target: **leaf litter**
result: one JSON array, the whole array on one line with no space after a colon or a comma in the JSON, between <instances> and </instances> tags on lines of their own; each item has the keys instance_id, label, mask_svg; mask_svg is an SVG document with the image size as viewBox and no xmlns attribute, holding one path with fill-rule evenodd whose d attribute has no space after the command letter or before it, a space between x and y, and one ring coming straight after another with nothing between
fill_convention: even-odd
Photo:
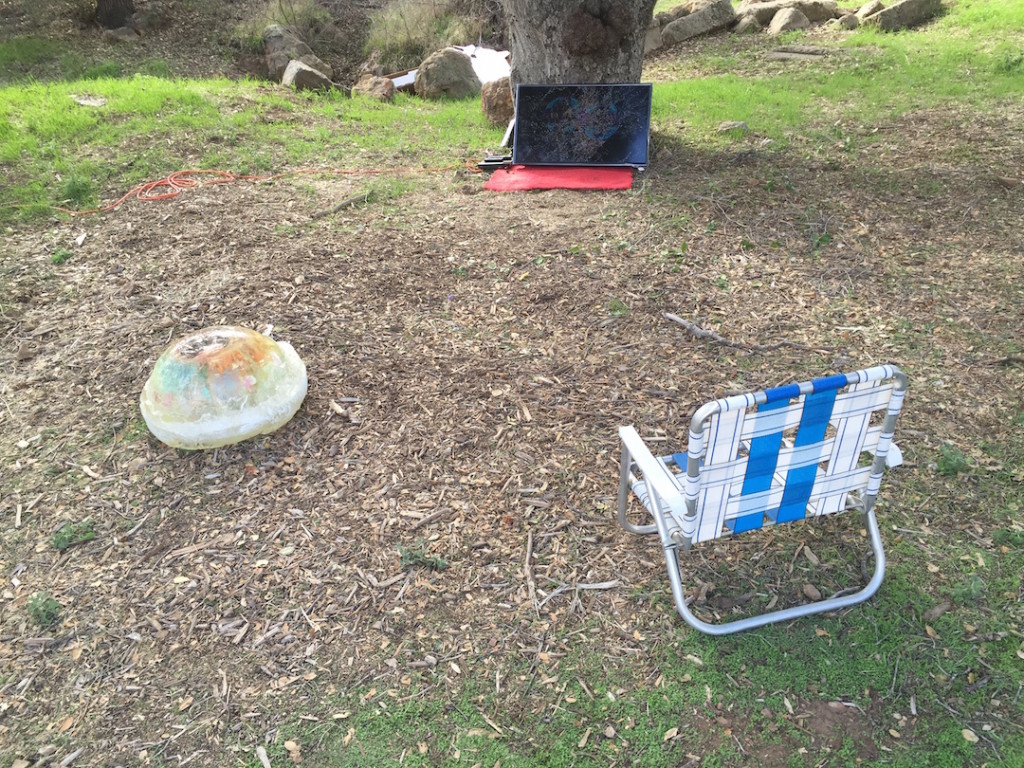
<instances>
[{"instance_id":1,"label":"leaf litter","mask_svg":"<svg viewBox=\"0 0 1024 768\"><path fill-rule=\"evenodd\" d=\"M451 696L466 675L498 680L502 696L524 696L527 709L550 705L567 655L590 631L589 651L609 661L632 660L681 629L671 611L652 611L629 590L668 595L658 551L614 525L618 425L630 423L669 446L682 446L692 409L718 394L892 360L912 374L901 439L911 473L920 474L939 444L1005 434L1024 387L1018 367L984 365L1016 350L1021 296L1021 212L1008 191L950 165L929 143L938 116L924 112L903 126L922 163L893 165L877 183L828 160L759 151L704 153L683 146L626 194L539 193L517 198L479 193L479 179L457 172L395 201L375 201L311 222L330 199L301 199L288 185L204 189L161 205L130 204L112 215L11 233L2 260L0 403L0 501L7 568L0 632L4 741L23 754L39 727L58 731L80 765L147 756L216 765L223 745L244 753L277 742L296 763L317 749L305 739L283 740L279 730L292 712L334 722L325 694L359 692L362 706L414 696ZM137 396L158 354L174 337L219 322L264 329L294 344L310 370L310 395L293 421L274 435L205 453L170 450L148 436L137 411ZM698 548L683 569L702 573L698 611L709 619L832 593L861 578L863 538L858 520L808 526ZM892 473L883 494L883 525L923 529ZM60 624L43 634L26 620L26 599L40 590L64 606ZM57 528L90 518L96 538L59 552L49 542ZM483 716L494 736L517 731L516 708ZM48 253L80 234L89 230L72 263L52 265ZM1007 118L998 152L1024 162L1021 138ZM665 320L665 311L744 346L725 346ZM834 234L825 247L806 240L809 215ZM991 115L975 137L944 137L988 152ZM794 189L767 193L762 180L782 168ZM513 661L533 665L532 675L501 681ZM934 482L931 506L953 502L944 484ZM929 553L940 543L925 535L901 534ZM799 345L759 351L779 338ZM582 744L609 730L596 722ZM359 737L341 718L345 744ZM335 200L355 193L338 181ZM930 517L938 531L953 518ZM872 163L885 168L886 145ZM26 342L33 356L15 359Z\"/></svg>"}]
</instances>

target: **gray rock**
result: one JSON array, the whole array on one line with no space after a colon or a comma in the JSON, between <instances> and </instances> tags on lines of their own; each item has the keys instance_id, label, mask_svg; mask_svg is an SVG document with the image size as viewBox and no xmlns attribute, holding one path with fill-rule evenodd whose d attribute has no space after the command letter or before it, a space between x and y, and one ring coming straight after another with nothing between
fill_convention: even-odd
<instances>
[{"instance_id":1,"label":"gray rock","mask_svg":"<svg viewBox=\"0 0 1024 768\"><path fill-rule=\"evenodd\" d=\"M138 33L134 28L127 26L114 29L107 29L103 31L102 36L103 41L116 44L123 43L132 43L137 42L141 39Z\"/></svg>"},{"instance_id":2,"label":"gray rock","mask_svg":"<svg viewBox=\"0 0 1024 768\"><path fill-rule=\"evenodd\" d=\"M863 20L872 15L886 8L880 0L870 0L857 10L856 15L859 20Z\"/></svg>"},{"instance_id":3,"label":"gray rock","mask_svg":"<svg viewBox=\"0 0 1024 768\"><path fill-rule=\"evenodd\" d=\"M474 71L469 57L458 50L447 48L431 54L420 66L415 77L415 93L421 97L433 99L446 98L460 99L478 95L481 90L481 83Z\"/></svg>"},{"instance_id":4,"label":"gray rock","mask_svg":"<svg viewBox=\"0 0 1024 768\"><path fill-rule=\"evenodd\" d=\"M848 30L856 29L859 25L860 21L856 15L852 13L847 13L832 21L831 23L840 28Z\"/></svg>"},{"instance_id":5,"label":"gray rock","mask_svg":"<svg viewBox=\"0 0 1024 768\"><path fill-rule=\"evenodd\" d=\"M840 15L837 4L834 0L773 0L769 2L753 2L745 0L736 10L737 15L744 15L753 14L761 25L766 27L780 10L787 8L797 8L810 22L823 22L836 17Z\"/></svg>"},{"instance_id":6,"label":"gray rock","mask_svg":"<svg viewBox=\"0 0 1024 768\"><path fill-rule=\"evenodd\" d=\"M333 79L334 72L331 65L318 58L315 54L309 53L298 57L297 60L325 75L329 79Z\"/></svg>"},{"instance_id":7,"label":"gray rock","mask_svg":"<svg viewBox=\"0 0 1024 768\"><path fill-rule=\"evenodd\" d=\"M690 5L685 3L675 6L667 11L661 12L655 15L654 19L661 28L678 19L685 17L691 13Z\"/></svg>"},{"instance_id":8,"label":"gray rock","mask_svg":"<svg viewBox=\"0 0 1024 768\"><path fill-rule=\"evenodd\" d=\"M668 24L662 30L662 40L667 45L673 45L691 38L725 28L731 25L737 16L729 0L709 0L699 8L694 8L691 13Z\"/></svg>"},{"instance_id":9,"label":"gray rock","mask_svg":"<svg viewBox=\"0 0 1024 768\"><path fill-rule=\"evenodd\" d=\"M293 87L297 90L312 90L325 91L336 87L332 81L323 73L298 60L293 60L287 66L282 77L281 84L288 87Z\"/></svg>"},{"instance_id":10,"label":"gray rock","mask_svg":"<svg viewBox=\"0 0 1024 768\"><path fill-rule=\"evenodd\" d=\"M663 43L661 27L656 21L652 21L652 23L648 28L645 38L644 49L645 54L662 47Z\"/></svg>"},{"instance_id":11,"label":"gray rock","mask_svg":"<svg viewBox=\"0 0 1024 768\"><path fill-rule=\"evenodd\" d=\"M298 60L321 73L329 79L333 77L333 67L316 57L311 48L288 28L275 24L265 28L262 34L264 45L265 59L269 77L282 82L285 70L292 60Z\"/></svg>"},{"instance_id":12,"label":"gray rock","mask_svg":"<svg viewBox=\"0 0 1024 768\"><path fill-rule=\"evenodd\" d=\"M732 31L736 34L749 34L761 32L764 27L759 23L754 15L743 15L739 20L734 27Z\"/></svg>"},{"instance_id":13,"label":"gray rock","mask_svg":"<svg viewBox=\"0 0 1024 768\"><path fill-rule=\"evenodd\" d=\"M717 128L718 133L726 133L731 131L746 132L748 129L748 124L744 121L726 121L719 124Z\"/></svg>"},{"instance_id":14,"label":"gray rock","mask_svg":"<svg viewBox=\"0 0 1024 768\"><path fill-rule=\"evenodd\" d=\"M152 0L134 13L132 25L137 31L144 32L156 31L167 27L171 20L171 12L167 5L159 0Z\"/></svg>"},{"instance_id":15,"label":"gray rock","mask_svg":"<svg viewBox=\"0 0 1024 768\"><path fill-rule=\"evenodd\" d=\"M794 7L787 7L778 11L772 19L767 29L769 35L776 36L784 32L796 30L805 29L810 26L810 19L798 9Z\"/></svg>"},{"instance_id":16,"label":"gray rock","mask_svg":"<svg viewBox=\"0 0 1024 768\"><path fill-rule=\"evenodd\" d=\"M514 115L514 107L509 76L487 83L482 86L481 97L483 112L490 125L507 125Z\"/></svg>"},{"instance_id":17,"label":"gray rock","mask_svg":"<svg viewBox=\"0 0 1024 768\"><path fill-rule=\"evenodd\" d=\"M927 22L942 12L942 5L941 0L901 0L896 3L871 15L866 21L877 26L883 31L894 31L914 27Z\"/></svg>"},{"instance_id":18,"label":"gray rock","mask_svg":"<svg viewBox=\"0 0 1024 768\"><path fill-rule=\"evenodd\" d=\"M393 102L395 98L396 89L393 81L389 78L367 73L362 76L352 89L352 95L363 95L377 100L381 102Z\"/></svg>"}]
</instances>

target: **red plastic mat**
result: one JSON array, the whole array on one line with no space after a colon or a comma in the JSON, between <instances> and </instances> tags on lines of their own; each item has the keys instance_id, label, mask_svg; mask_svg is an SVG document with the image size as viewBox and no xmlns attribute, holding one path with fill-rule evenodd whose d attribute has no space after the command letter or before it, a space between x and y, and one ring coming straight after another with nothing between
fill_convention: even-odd
<instances>
[{"instance_id":1,"label":"red plastic mat","mask_svg":"<svg viewBox=\"0 0 1024 768\"><path fill-rule=\"evenodd\" d=\"M604 190L627 189L631 188L634 170L630 167L534 166L514 165L506 169L499 168L493 172L490 178L484 185L485 189L495 191L510 191L556 189Z\"/></svg>"}]
</instances>

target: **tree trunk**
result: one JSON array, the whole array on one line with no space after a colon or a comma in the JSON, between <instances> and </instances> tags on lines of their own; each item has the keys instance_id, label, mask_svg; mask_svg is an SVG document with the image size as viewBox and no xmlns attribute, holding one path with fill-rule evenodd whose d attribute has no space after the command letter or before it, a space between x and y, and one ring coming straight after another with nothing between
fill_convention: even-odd
<instances>
[{"instance_id":1,"label":"tree trunk","mask_svg":"<svg viewBox=\"0 0 1024 768\"><path fill-rule=\"evenodd\" d=\"M96 19L105 29L116 29L127 25L135 11L133 0L96 0Z\"/></svg>"},{"instance_id":2,"label":"tree trunk","mask_svg":"<svg viewBox=\"0 0 1024 768\"><path fill-rule=\"evenodd\" d=\"M656 0L504 0L509 29L513 89L517 83L635 83L641 80L644 44Z\"/></svg>"}]
</instances>

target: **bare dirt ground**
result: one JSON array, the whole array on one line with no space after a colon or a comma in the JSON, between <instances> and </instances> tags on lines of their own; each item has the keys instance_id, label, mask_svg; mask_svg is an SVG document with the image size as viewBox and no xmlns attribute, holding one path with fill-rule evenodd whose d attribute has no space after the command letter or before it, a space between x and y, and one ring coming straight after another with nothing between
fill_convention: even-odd
<instances>
[{"instance_id":1,"label":"bare dirt ground","mask_svg":"<svg viewBox=\"0 0 1024 768\"><path fill-rule=\"evenodd\" d=\"M889 126L848 126L874 137L864 149L822 155L798 144L777 152L750 136L725 153L701 153L673 136L655 136L655 161L630 192L494 194L482 191L482 178L460 171L429 176L399 196L313 221L311 215L361 190L358 180L318 181L314 192L289 182L202 187L160 204L131 202L114 213L11 230L0 254L0 521L4 580L0 604L0 753L20 758L52 753L54 765L81 748L76 765L163 764L221 765L253 760L252 749L299 715L335 728L323 696L374 687L367 700L457 696L462 679L511 675L502 723L524 729L559 697L556 685L527 671L584 648L607 669L627 670L638 689L657 685L648 654L685 633L673 613L658 550L613 525L620 423L682 446L691 410L724 391L768 385L891 360L907 370L913 384L901 428L906 477L924 472L941 444L969 447L1009 431L1021 405L1024 113L1018 105L995 105L983 114L919 113ZM308 365L310 393L294 421L273 435L212 452L170 450L147 435L137 398L156 358L174 337L212 324L242 324L291 342ZM771 557L760 542L709 549L694 561L705 584L729 577L745 585L757 560L782 603L803 599L787 554ZM796 706L813 712L808 761L846 734L869 759L877 713L832 710L809 694ZM43 632L28 619L27 600L36 592L50 592L64 607L59 624ZM811 526L777 536L824 551L858 534L853 522L836 534ZM88 517L96 538L60 553L51 545L54 532ZM884 524L910 523L898 472L888 481ZM709 345L664 319L663 311L680 315L742 346ZM765 765L785 764L795 745L762 743L738 727ZM958 499L938 488L925 507L932 524L952 518ZM823 593L857 573L857 561L839 562L818 585ZM728 614L735 598L703 594L697 608L706 615ZM712 710L694 716L694 726L722 729L729 718ZM764 355L741 347L780 340L797 344ZM62 266L50 262L58 247L73 253ZM318 765L312 744L302 747L308 763Z\"/></svg>"}]
</instances>

